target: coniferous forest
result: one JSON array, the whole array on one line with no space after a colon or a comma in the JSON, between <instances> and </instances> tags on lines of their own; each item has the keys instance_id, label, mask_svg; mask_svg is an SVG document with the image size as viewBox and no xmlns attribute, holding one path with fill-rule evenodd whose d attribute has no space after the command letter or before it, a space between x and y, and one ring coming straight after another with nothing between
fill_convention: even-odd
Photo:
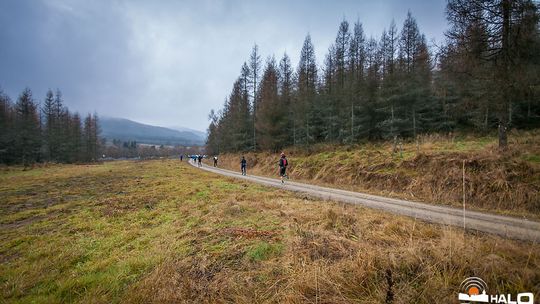
<instances>
[{"instance_id":1,"label":"coniferous forest","mask_svg":"<svg viewBox=\"0 0 540 304\"><path fill-rule=\"evenodd\" d=\"M273 55L264 60L257 45L253 47L250 58L240 67L240 75L234 83L222 109L210 112L207 144L208 154L254 150L276 150L290 146L304 146L317 143L353 144L360 141L414 139L417 135L436 132L498 133L500 148L506 148L508 130L538 128L540 124L540 52L539 9L536 2L529 0L449 0L445 11L448 23L443 46L429 43L410 11L400 27L392 19L379 37L367 37L363 30L361 20L351 23L344 19L338 27L335 42L330 46L324 59L315 58L315 47L309 33L304 40L298 64L294 67L287 53L277 60Z\"/></svg>"},{"instance_id":2,"label":"coniferous forest","mask_svg":"<svg viewBox=\"0 0 540 304\"><path fill-rule=\"evenodd\" d=\"M60 90L54 93L49 89L41 105L33 97L31 90L27 88L18 97L13 103L10 97L0 90L0 163L9 164L21 164L28 166L35 162L41 162L45 161L66 163L95 161L99 156L99 131L98 118L96 114L88 114L83 120L78 113L72 113L64 104Z\"/></svg>"}]
</instances>

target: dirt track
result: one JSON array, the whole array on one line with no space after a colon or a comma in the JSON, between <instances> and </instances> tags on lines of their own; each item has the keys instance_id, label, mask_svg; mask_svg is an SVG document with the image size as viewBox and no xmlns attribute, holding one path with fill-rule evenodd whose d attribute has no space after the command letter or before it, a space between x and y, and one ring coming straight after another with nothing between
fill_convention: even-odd
<instances>
[{"instance_id":1,"label":"dirt track","mask_svg":"<svg viewBox=\"0 0 540 304\"><path fill-rule=\"evenodd\" d=\"M462 209L389 198L361 193L289 181L282 185L281 180L264 177L248 175L244 176L237 172L211 167L204 165L202 169L226 176L247 180L268 186L277 187L323 199L362 205L370 208L379 209L388 212L412 217L422 220L439 224L463 227L468 230L476 230L496 234L508 238L532 241L536 243L540 241L540 222L513 217L497 215L473 211L465 211L465 217Z\"/></svg>"}]
</instances>

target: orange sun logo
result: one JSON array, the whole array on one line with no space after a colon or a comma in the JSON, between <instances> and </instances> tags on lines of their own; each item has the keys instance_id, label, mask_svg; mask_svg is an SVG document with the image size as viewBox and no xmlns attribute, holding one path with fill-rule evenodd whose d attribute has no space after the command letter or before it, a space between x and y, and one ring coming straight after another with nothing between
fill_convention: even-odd
<instances>
[{"instance_id":1,"label":"orange sun logo","mask_svg":"<svg viewBox=\"0 0 540 304\"><path fill-rule=\"evenodd\" d=\"M470 296L473 295L479 295L480 293L479 289L475 286L473 286L469 288L468 293Z\"/></svg>"}]
</instances>

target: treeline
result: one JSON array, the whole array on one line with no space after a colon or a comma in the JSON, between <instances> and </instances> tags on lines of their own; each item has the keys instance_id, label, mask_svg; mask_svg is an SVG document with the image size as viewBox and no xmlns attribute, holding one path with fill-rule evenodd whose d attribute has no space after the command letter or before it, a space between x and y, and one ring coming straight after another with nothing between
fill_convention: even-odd
<instances>
[{"instance_id":1,"label":"treeline","mask_svg":"<svg viewBox=\"0 0 540 304\"><path fill-rule=\"evenodd\" d=\"M179 157L180 155L195 154L201 154L203 150L199 147L170 146L160 145L141 144L134 141L124 141L117 139L113 139L111 143L105 145L102 149L104 155L108 158L116 159L123 158L143 158L143 159L155 157L173 157L171 156Z\"/></svg>"},{"instance_id":2,"label":"treeline","mask_svg":"<svg viewBox=\"0 0 540 304\"><path fill-rule=\"evenodd\" d=\"M47 161L69 163L94 161L99 158L100 141L99 136L100 131L97 114L88 114L83 120L78 113L73 113L64 105L61 92L57 90L54 94L50 89L46 94L45 98L41 106L33 98L31 90L27 88L20 94L15 103L0 89L0 163L9 164L22 164L27 166L35 162L42 162Z\"/></svg>"},{"instance_id":3,"label":"treeline","mask_svg":"<svg viewBox=\"0 0 540 304\"><path fill-rule=\"evenodd\" d=\"M258 46L254 46L248 62L244 63L222 110L210 113L207 147L209 153L263 149L276 150L286 146L305 145L322 142L353 143L363 140L413 138L422 133L455 131L472 132L499 130L501 147L506 145L506 129L511 128L534 128L540 125L540 43L538 6L531 0L449 0L446 13L449 25L444 46L429 45L410 12L399 30L393 20L378 39L365 36L361 22L357 21L352 26L346 19L340 23L335 41L330 47L321 67L317 65L314 48L310 35L305 38L297 66L295 70L286 54L278 61L271 55L263 68Z\"/></svg>"}]
</instances>

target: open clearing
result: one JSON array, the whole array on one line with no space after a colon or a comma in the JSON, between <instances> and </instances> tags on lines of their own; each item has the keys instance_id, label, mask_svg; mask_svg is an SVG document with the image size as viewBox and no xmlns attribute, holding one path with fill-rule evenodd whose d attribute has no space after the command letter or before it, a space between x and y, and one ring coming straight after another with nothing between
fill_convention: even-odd
<instances>
[{"instance_id":1,"label":"open clearing","mask_svg":"<svg viewBox=\"0 0 540 304\"><path fill-rule=\"evenodd\" d=\"M276 303L456 303L460 283L468 276L478 276L484 279L492 291L503 294L529 291L540 295L540 245L531 242L515 241L481 233L464 233L461 229L426 223L357 206L316 200L276 189L219 176L173 160L134 162L114 162L91 166L55 165L22 172L19 168L7 168L0 173L0 289L2 301L8 303L119 303L209 302Z\"/></svg>"}]
</instances>

